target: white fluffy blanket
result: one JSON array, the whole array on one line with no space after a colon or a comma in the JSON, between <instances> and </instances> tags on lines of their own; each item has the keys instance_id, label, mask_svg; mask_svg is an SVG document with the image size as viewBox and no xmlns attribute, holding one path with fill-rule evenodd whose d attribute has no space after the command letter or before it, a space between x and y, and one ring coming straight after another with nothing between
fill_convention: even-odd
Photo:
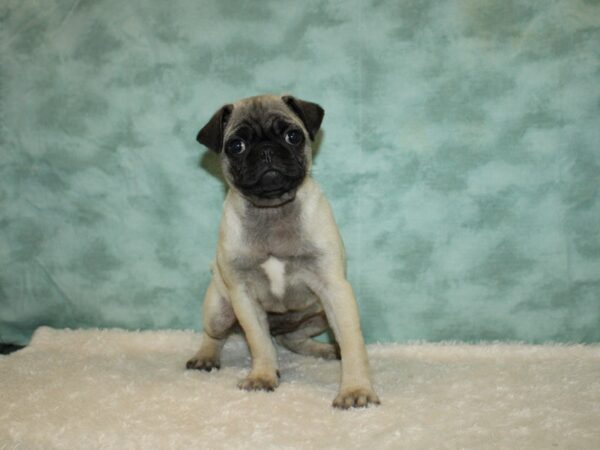
<instances>
[{"instance_id":1,"label":"white fluffy blanket","mask_svg":"<svg viewBox=\"0 0 600 450\"><path fill-rule=\"evenodd\" d=\"M417 449L468 448L587 449L600 448L600 346L461 345L457 344L372 345L368 347L376 388L382 401L382 406L346 411L335 410L330 406L338 388L339 363L299 356L280 349L281 384L274 393L239 391L235 384L249 369L249 356L243 340L233 336L224 349L222 368L217 374L185 370L185 361L197 350L200 335L183 331L129 332L118 330L58 330L39 328L28 348L0 358L0 448L85 448L216 448L297 449L324 448Z\"/></svg>"}]
</instances>

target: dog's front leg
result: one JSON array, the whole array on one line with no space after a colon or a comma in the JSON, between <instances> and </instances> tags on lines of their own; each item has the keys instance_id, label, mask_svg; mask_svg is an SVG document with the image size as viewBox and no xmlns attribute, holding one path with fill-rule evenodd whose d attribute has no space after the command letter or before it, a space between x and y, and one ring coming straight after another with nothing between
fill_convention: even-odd
<instances>
[{"instance_id":1,"label":"dog's front leg","mask_svg":"<svg viewBox=\"0 0 600 450\"><path fill-rule=\"evenodd\" d=\"M231 294L231 301L236 316L245 334L252 358L252 369L248 376L237 385L242 389L249 390L263 390L272 391L278 386L277 356L275 348L269 330L266 312L248 293L243 287L238 287Z\"/></svg>"},{"instance_id":2,"label":"dog's front leg","mask_svg":"<svg viewBox=\"0 0 600 450\"><path fill-rule=\"evenodd\" d=\"M379 399L372 387L369 370L369 363L364 341L360 326L357 304L350 283L344 279L333 278L318 281L313 283L314 289L322 302L329 322L340 348L342 370L340 392L334 400L333 406L341 408L359 407L366 406L370 403L379 404Z\"/></svg>"}]
</instances>

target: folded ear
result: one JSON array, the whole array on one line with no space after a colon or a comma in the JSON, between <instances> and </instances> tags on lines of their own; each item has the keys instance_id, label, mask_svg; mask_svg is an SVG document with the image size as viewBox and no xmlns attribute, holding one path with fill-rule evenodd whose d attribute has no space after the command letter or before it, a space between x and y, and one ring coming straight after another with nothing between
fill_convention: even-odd
<instances>
[{"instance_id":1,"label":"folded ear","mask_svg":"<svg viewBox=\"0 0 600 450\"><path fill-rule=\"evenodd\" d=\"M301 119L309 134L311 140L313 140L320 127L324 114L323 108L318 104L301 100L291 96L283 96L282 99L291 110Z\"/></svg>"},{"instance_id":2,"label":"folded ear","mask_svg":"<svg viewBox=\"0 0 600 450\"><path fill-rule=\"evenodd\" d=\"M229 104L219 109L212 117L209 121L199 132L196 138L199 143L218 153L221 149L223 144L223 133L225 126L233 108L233 105Z\"/></svg>"}]
</instances>

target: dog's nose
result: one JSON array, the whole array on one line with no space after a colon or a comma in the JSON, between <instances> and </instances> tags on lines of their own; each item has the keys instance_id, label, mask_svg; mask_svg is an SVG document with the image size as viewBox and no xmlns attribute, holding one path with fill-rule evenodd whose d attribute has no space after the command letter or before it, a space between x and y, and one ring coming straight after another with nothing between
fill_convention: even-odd
<instances>
[{"instance_id":1,"label":"dog's nose","mask_svg":"<svg viewBox=\"0 0 600 450\"><path fill-rule=\"evenodd\" d=\"M272 154L273 156L272 149L270 148L265 148L262 152L262 157L266 164L271 165L272 163Z\"/></svg>"}]
</instances>

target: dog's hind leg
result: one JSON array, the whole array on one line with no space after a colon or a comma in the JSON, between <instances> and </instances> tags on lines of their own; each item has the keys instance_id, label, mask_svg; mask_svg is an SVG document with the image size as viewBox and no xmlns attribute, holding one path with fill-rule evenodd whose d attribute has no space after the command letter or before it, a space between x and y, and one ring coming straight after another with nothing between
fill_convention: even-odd
<instances>
[{"instance_id":1,"label":"dog's hind leg","mask_svg":"<svg viewBox=\"0 0 600 450\"><path fill-rule=\"evenodd\" d=\"M339 347L335 344L325 343L314 340L312 337L322 333L328 329L328 324L324 314L318 314L307 319L294 331L278 335L276 337L277 342L291 351L302 355L318 357L326 359L340 359Z\"/></svg>"},{"instance_id":2,"label":"dog's hind leg","mask_svg":"<svg viewBox=\"0 0 600 450\"><path fill-rule=\"evenodd\" d=\"M203 334L200 348L194 357L189 360L185 366L189 369L193 369L209 371L220 368L220 356L221 350L232 327L236 322L236 318L233 310L229 302L219 294L216 288L215 282L211 281L205 295L203 310Z\"/></svg>"},{"instance_id":3,"label":"dog's hind leg","mask_svg":"<svg viewBox=\"0 0 600 450\"><path fill-rule=\"evenodd\" d=\"M336 359L340 359L339 349L337 345L317 341L309 337L298 339L289 335L280 335L276 337L277 342L289 350L302 355L322 358L331 360Z\"/></svg>"}]
</instances>

